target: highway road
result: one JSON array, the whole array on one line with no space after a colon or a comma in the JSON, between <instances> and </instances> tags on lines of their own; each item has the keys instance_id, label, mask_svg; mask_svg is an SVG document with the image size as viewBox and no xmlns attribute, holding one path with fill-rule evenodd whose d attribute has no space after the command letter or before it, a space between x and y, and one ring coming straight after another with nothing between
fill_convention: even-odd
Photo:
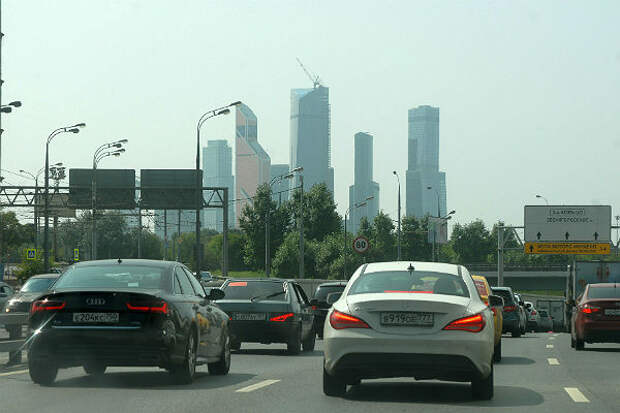
<instances>
[{"instance_id":1,"label":"highway road","mask_svg":"<svg viewBox=\"0 0 620 413\"><path fill-rule=\"evenodd\" d=\"M431 408L433 412L560 412L564 413L589 411L599 413L620 412L620 345L587 345L586 351L577 352L570 348L569 334L529 333L523 338L503 337L504 358L495 369L495 398L490 401L472 400L469 384L438 382L417 382L411 379L398 379L367 381L351 387L344 398L327 398L322 391L322 364L321 341L317 342L316 351L298 356L287 356L282 345L264 345L244 344L241 351L233 354L231 373L226 376L209 376L205 365L200 367L198 377L192 385L182 386L172 384L166 372L158 369L145 369L112 368L101 378L86 377L81 368L62 370L54 387L41 387L31 382L24 365L0 371L0 412L34 412L39 411L68 413L89 412L309 412L426 412Z\"/></svg>"}]
</instances>

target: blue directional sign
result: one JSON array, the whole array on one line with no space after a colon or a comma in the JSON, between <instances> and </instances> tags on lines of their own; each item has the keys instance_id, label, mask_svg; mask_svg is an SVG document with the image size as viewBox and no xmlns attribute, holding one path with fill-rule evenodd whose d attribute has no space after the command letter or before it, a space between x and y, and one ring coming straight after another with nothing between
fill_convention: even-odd
<instances>
[{"instance_id":1,"label":"blue directional sign","mask_svg":"<svg viewBox=\"0 0 620 413\"><path fill-rule=\"evenodd\" d=\"M32 248L28 248L26 251L26 259L29 260L35 260L36 258L36 249Z\"/></svg>"},{"instance_id":2,"label":"blue directional sign","mask_svg":"<svg viewBox=\"0 0 620 413\"><path fill-rule=\"evenodd\" d=\"M75 261L79 261L79 248L74 248L73 251L73 260Z\"/></svg>"}]
</instances>

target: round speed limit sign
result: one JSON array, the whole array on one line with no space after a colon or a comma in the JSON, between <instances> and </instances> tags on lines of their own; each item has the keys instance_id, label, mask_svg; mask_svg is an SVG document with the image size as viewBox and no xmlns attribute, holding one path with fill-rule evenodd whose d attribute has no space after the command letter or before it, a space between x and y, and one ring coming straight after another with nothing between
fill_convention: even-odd
<instances>
[{"instance_id":1,"label":"round speed limit sign","mask_svg":"<svg viewBox=\"0 0 620 413\"><path fill-rule=\"evenodd\" d=\"M353 248L355 252L362 254L366 252L367 252L370 247L370 244L367 238L363 236L359 236L354 239L353 244Z\"/></svg>"}]
</instances>

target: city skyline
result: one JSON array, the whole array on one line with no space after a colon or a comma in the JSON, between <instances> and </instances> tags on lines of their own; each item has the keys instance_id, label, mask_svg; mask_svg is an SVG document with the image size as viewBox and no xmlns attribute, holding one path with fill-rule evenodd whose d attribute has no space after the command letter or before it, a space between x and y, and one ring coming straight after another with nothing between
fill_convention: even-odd
<instances>
[{"instance_id":1,"label":"city skyline","mask_svg":"<svg viewBox=\"0 0 620 413\"><path fill-rule=\"evenodd\" d=\"M224 139L218 140L207 140L207 146L202 149L203 175L204 186L213 187L224 187L228 188L229 198L234 194L235 185L232 170L232 148L228 145L228 141ZM220 208L207 208L203 210L202 227L216 230L221 232L223 228L223 210ZM228 228L234 228L235 224L235 202L230 202L228 206Z\"/></svg>"},{"instance_id":2,"label":"city skyline","mask_svg":"<svg viewBox=\"0 0 620 413\"><path fill-rule=\"evenodd\" d=\"M371 222L378 213L380 209L380 188L378 183L373 181L373 136L364 132L359 132L354 135L354 184L349 187L349 222L347 230L355 234L358 231L361 218L365 217Z\"/></svg>"}]
</instances>

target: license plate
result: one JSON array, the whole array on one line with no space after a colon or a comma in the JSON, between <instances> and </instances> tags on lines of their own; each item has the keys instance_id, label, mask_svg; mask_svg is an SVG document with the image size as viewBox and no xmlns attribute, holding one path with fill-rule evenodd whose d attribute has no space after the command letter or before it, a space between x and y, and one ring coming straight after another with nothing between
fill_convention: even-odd
<instances>
[{"instance_id":1,"label":"license plate","mask_svg":"<svg viewBox=\"0 0 620 413\"><path fill-rule=\"evenodd\" d=\"M620 309L605 309L605 315L609 315L620 316Z\"/></svg>"},{"instance_id":2,"label":"license plate","mask_svg":"<svg viewBox=\"0 0 620 413\"><path fill-rule=\"evenodd\" d=\"M434 320L433 313L423 312L381 312L381 325L406 326L422 326L426 327L433 326Z\"/></svg>"},{"instance_id":3,"label":"license plate","mask_svg":"<svg viewBox=\"0 0 620 413\"><path fill-rule=\"evenodd\" d=\"M119 313L97 313L91 312L89 313L73 313L73 323L119 323Z\"/></svg>"},{"instance_id":4,"label":"license plate","mask_svg":"<svg viewBox=\"0 0 620 413\"><path fill-rule=\"evenodd\" d=\"M243 321L254 321L265 320L266 316L265 317L265 313L234 313L232 318L234 319L232 320Z\"/></svg>"}]
</instances>

